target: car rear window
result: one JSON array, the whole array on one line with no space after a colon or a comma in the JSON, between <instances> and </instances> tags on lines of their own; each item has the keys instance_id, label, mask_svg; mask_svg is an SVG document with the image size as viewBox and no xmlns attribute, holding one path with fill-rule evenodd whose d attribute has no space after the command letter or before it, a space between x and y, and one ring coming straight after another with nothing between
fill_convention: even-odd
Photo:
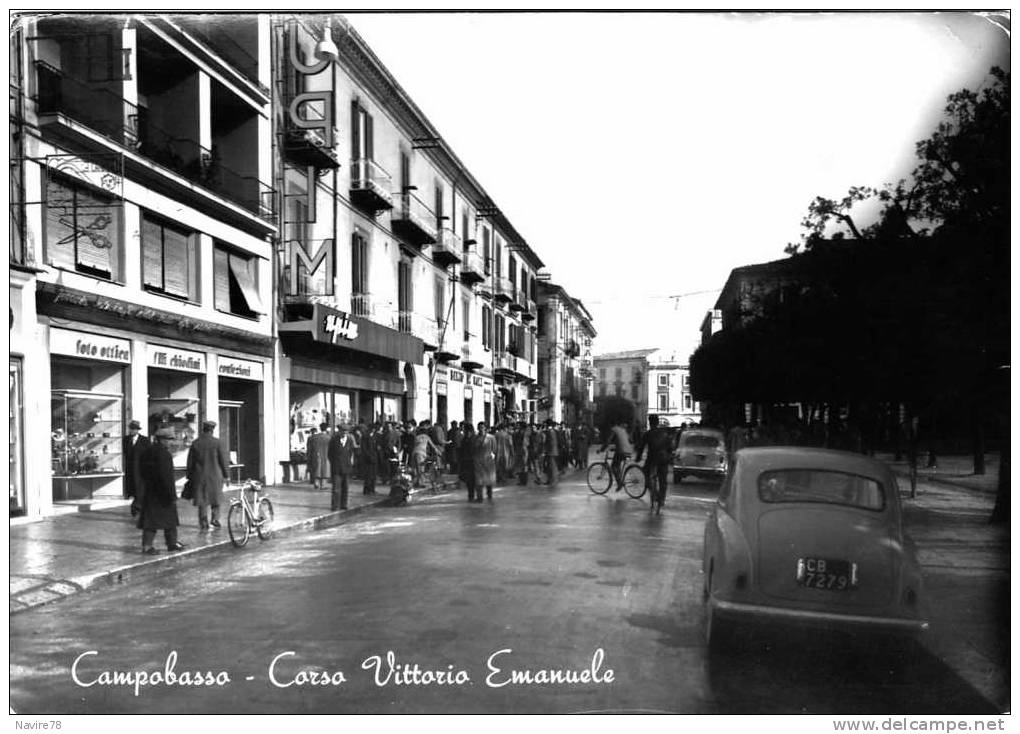
<instances>
[{"instance_id":1,"label":"car rear window","mask_svg":"<svg viewBox=\"0 0 1020 734\"><path fill-rule=\"evenodd\" d=\"M783 469L763 472L758 479L758 490L761 500L768 503L809 502L845 505L880 512L885 506L885 492L883 486L873 479L854 474L830 470L804 469Z\"/></svg>"},{"instance_id":2,"label":"car rear window","mask_svg":"<svg viewBox=\"0 0 1020 734\"><path fill-rule=\"evenodd\" d=\"M717 437L702 435L692 435L683 438L683 445L688 447L697 448L715 448L721 446L721 441Z\"/></svg>"}]
</instances>

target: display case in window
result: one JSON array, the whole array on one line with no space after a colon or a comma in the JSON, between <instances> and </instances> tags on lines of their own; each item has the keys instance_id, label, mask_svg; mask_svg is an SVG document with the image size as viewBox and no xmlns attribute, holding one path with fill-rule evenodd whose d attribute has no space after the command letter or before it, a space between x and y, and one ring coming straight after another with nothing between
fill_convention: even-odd
<instances>
[{"instance_id":1,"label":"display case in window","mask_svg":"<svg viewBox=\"0 0 1020 734\"><path fill-rule=\"evenodd\" d=\"M173 431L174 436L167 447L173 457L173 462L176 469L186 469L188 450L198 434L197 427L197 417L199 409L199 400L195 398L149 398L149 435L153 437L158 430L168 428Z\"/></svg>"},{"instance_id":2,"label":"display case in window","mask_svg":"<svg viewBox=\"0 0 1020 734\"><path fill-rule=\"evenodd\" d=\"M101 486L122 478L123 398L119 396L67 390L56 390L51 393L51 459L55 500L89 498Z\"/></svg>"}]
</instances>

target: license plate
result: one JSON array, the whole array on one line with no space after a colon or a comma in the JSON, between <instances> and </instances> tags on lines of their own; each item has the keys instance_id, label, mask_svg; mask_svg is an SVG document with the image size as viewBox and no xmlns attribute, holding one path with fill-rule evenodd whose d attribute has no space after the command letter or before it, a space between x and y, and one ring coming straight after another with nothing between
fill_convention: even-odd
<instances>
[{"instance_id":1,"label":"license plate","mask_svg":"<svg viewBox=\"0 0 1020 734\"><path fill-rule=\"evenodd\" d=\"M857 564L842 560L806 557L798 559L796 578L798 585L808 588L836 591L843 591L857 587L859 581Z\"/></svg>"}]
</instances>

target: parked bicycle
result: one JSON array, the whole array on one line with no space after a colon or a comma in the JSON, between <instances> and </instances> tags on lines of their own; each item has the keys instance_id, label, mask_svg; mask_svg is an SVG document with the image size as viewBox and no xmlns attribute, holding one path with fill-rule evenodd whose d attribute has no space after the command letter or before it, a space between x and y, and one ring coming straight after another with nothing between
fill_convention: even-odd
<instances>
[{"instance_id":1,"label":"parked bicycle","mask_svg":"<svg viewBox=\"0 0 1020 734\"><path fill-rule=\"evenodd\" d=\"M274 511L270 499L263 494L265 488L258 482L249 478L241 486L238 497L231 500L227 519L228 529L231 540L236 547L244 547L252 535L257 534L260 540L267 540L273 535Z\"/></svg>"},{"instance_id":2,"label":"parked bicycle","mask_svg":"<svg viewBox=\"0 0 1020 734\"><path fill-rule=\"evenodd\" d=\"M606 494L612 486L615 479L611 467L614 456L613 451L607 451L605 458L594 462L588 466L587 475L588 486L593 493L600 495ZM622 467L621 472L623 488L630 497L637 499L641 498L647 490L645 474L643 469L639 464L631 462Z\"/></svg>"}]
</instances>

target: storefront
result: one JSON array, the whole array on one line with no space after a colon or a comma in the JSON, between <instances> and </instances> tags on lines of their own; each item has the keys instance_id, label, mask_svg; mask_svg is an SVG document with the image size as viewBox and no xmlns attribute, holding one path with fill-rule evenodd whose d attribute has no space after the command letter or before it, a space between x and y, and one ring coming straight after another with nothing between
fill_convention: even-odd
<instances>
[{"instance_id":1,"label":"storefront","mask_svg":"<svg viewBox=\"0 0 1020 734\"><path fill-rule=\"evenodd\" d=\"M290 406L287 446L291 461L299 463L306 459L307 439L325 423L330 431L342 424L366 423L404 420L407 387L402 366L421 365L424 351L421 340L362 318L318 304L307 304L304 309L291 308L291 316L305 316L282 323L280 328L282 347L287 358L282 370L286 383L285 403Z\"/></svg>"},{"instance_id":2,"label":"storefront","mask_svg":"<svg viewBox=\"0 0 1020 734\"><path fill-rule=\"evenodd\" d=\"M205 415L203 385L206 372L206 357L204 353L162 345L148 344L147 349L147 373L148 395L147 419L148 435L152 436L160 429L169 429L174 433L168 447L173 457L175 469L181 477L186 468L187 456L190 445L199 434L200 416Z\"/></svg>"},{"instance_id":3,"label":"storefront","mask_svg":"<svg viewBox=\"0 0 1020 734\"><path fill-rule=\"evenodd\" d=\"M132 362L132 345L130 340L52 327L49 334L50 354L50 428L52 487L53 501L71 501L103 496L120 496L123 484L122 441L124 433L125 372Z\"/></svg>"},{"instance_id":4,"label":"storefront","mask_svg":"<svg viewBox=\"0 0 1020 734\"><path fill-rule=\"evenodd\" d=\"M260 362L223 356L218 356L217 361L219 407L219 438L226 446L230 460L232 477L235 481L245 478L263 479L262 464L262 448L264 440L262 429L261 407L263 399L264 366Z\"/></svg>"},{"instance_id":5,"label":"storefront","mask_svg":"<svg viewBox=\"0 0 1020 734\"><path fill-rule=\"evenodd\" d=\"M9 381L9 509L10 517L20 517L25 515L27 506L25 491L24 466L24 431L22 358L13 356L9 361L10 366Z\"/></svg>"}]
</instances>

